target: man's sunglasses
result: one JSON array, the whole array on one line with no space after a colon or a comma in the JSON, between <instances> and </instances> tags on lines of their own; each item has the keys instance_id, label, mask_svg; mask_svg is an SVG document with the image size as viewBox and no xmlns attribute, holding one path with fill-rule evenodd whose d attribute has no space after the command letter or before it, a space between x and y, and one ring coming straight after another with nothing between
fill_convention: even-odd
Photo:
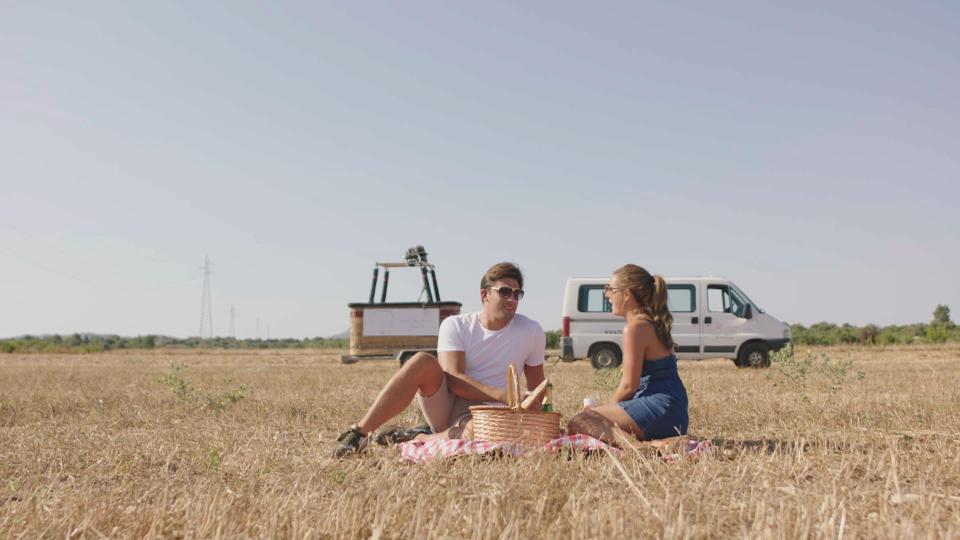
<instances>
[{"instance_id":1,"label":"man's sunglasses","mask_svg":"<svg viewBox=\"0 0 960 540\"><path fill-rule=\"evenodd\" d=\"M524 290L521 288L513 288L504 286L499 288L493 287L487 287L497 292L501 298L506 299L510 298L511 295L518 301L522 299L524 295Z\"/></svg>"}]
</instances>

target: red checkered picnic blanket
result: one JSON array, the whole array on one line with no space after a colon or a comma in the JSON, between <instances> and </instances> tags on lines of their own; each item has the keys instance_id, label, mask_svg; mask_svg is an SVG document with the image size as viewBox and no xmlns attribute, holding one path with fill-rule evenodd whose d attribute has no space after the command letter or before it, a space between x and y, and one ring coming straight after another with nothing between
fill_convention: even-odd
<instances>
[{"instance_id":1,"label":"red checkered picnic blanket","mask_svg":"<svg viewBox=\"0 0 960 540\"><path fill-rule=\"evenodd\" d=\"M412 441L401 444L401 459L406 462L419 464L436 459L467 455L480 455L495 451L505 455L517 456L525 456L540 452L556 452L565 447L577 450L588 451L608 449L619 454L621 450L590 436L578 434L570 436L562 436L539 448L533 448L514 443L500 443L487 441L454 439L435 439L427 441Z\"/></svg>"},{"instance_id":2,"label":"red checkered picnic blanket","mask_svg":"<svg viewBox=\"0 0 960 540\"><path fill-rule=\"evenodd\" d=\"M413 441L400 444L401 460L410 463L421 464L432 460L467 455L480 455L495 451L503 454L517 457L531 455L539 452L554 453L565 448L584 452L607 450L617 455L621 454L623 450L586 435L578 434L576 435L564 435L539 448L532 448L513 443L498 443L487 441L452 439L435 439L428 441ZM682 452L660 456L665 461L675 461L683 457L694 457L704 454L712 448L709 441L697 441L689 440Z\"/></svg>"},{"instance_id":3,"label":"red checkered picnic blanket","mask_svg":"<svg viewBox=\"0 0 960 540\"><path fill-rule=\"evenodd\" d=\"M684 458L696 458L708 454L713 450L713 446L710 440L697 440L689 439L684 442L684 446L677 452L667 454L663 454L659 457L666 462L674 462Z\"/></svg>"}]
</instances>

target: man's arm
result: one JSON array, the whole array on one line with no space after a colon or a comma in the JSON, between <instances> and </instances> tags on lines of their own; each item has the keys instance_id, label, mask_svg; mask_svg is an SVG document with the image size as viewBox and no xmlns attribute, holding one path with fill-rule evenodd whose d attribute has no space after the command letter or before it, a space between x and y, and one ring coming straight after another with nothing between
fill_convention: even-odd
<instances>
[{"instance_id":1,"label":"man's arm","mask_svg":"<svg viewBox=\"0 0 960 540\"><path fill-rule=\"evenodd\" d=\"M535 366L525 365L524 368L524 373L527 384L527 389L531 392L545 380L544 364L540 364ZM535 410L540 408L542 397L534 401L530 408Z\"/></svg>"},{"instance_id":2,"label":"man's arm","mask_svg":"<svg viewBox=\"0 0 960 540\"><path fill-rule=\"evenodd\" d=\"M483 384L465 375L465 353L461 351L441 351L438 353L440 366L446 373L449 390L454 394L466 399L474 400L506 402L506 391Z\"/></svg>"}]
</instances>

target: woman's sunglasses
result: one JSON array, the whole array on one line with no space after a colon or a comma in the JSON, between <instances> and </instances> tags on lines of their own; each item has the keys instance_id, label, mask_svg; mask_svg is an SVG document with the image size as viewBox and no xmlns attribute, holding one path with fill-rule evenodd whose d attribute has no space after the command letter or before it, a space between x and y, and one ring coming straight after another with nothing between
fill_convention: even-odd
<instances>
[{"instance_id":1,"label":"woman's sunglasses","mask_svg":"<svg viewBox=\"0 0 960 540\"><path fill-rule=\"evenodd\" d=\"M524 290L521 288L512 289L514 288L504 286L499 288L493 287L487 287L497 292L501 298L506 299L510 298L512 296L518 301L522 299L524 295Z\"/></svg>"}]
</instances>

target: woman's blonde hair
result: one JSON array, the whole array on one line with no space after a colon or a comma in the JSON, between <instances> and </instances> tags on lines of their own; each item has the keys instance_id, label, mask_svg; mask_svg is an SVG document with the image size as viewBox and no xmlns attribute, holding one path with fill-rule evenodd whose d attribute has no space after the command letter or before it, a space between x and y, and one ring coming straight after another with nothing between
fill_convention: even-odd
<instances>
[{"instance_id":1,"label":"woman's blonde hair","mask_svg":"<svg viewBox=\"0 0 960 540\"><path fill-rule=\"evenodd\" d=\"M613 274L619 277L621 287L628 289L630 293L639 304L641 312L648 317L654 326L659 341L667 348L673 350L674 344L671 334L673 318L668 307L668 296L667 285L661 275L652 275L645 269L635 264L627 264L617 269Z\"/></svg>"}]
</instances>

